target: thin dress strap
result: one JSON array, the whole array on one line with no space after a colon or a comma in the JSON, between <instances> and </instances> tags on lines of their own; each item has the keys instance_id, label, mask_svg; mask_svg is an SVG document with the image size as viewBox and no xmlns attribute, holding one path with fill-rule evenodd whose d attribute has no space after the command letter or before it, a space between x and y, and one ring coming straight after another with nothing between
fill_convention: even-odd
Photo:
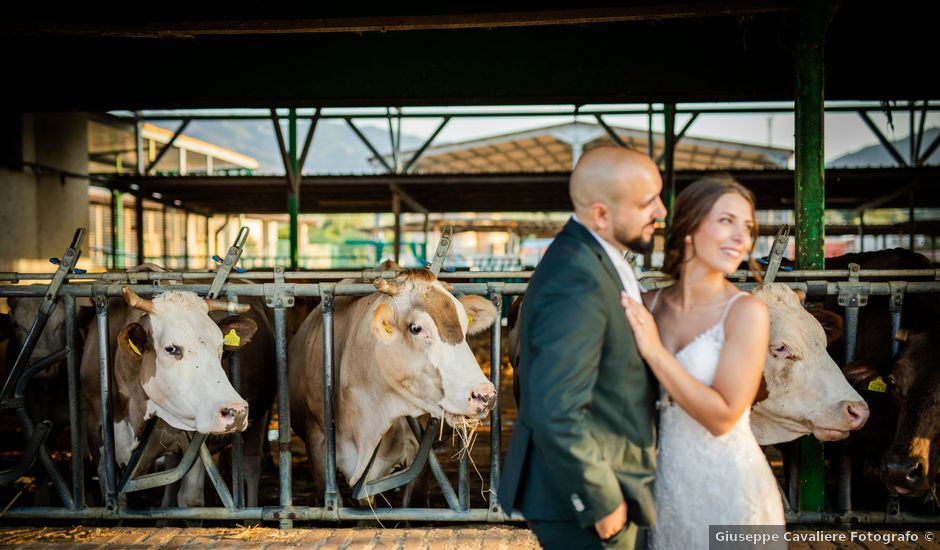
<instances>
[{"instance_id":1,"label":"thin dress strap","mask_svg":"<svg viewBox=\"0 0 940 550\"><path fill-rule=\"evenodd\" d=\"M723 324L729 311L735 300L743 295L747 294L747 292L741 291L732 296L727 302L722 313L720 318L717 324Z\"/></svg>"},{"instance_id":2,"label":"thin dress strap","mask_svg":"<svg viewBox=\"0 0 940 550\"><path fill-rule=\"evenodd\" d=\"M652 312L654 311L657 304L660 293L662 289L663 288L657 288L656 291L650 304L649 311Z\"/></svg>"}]
</instances>

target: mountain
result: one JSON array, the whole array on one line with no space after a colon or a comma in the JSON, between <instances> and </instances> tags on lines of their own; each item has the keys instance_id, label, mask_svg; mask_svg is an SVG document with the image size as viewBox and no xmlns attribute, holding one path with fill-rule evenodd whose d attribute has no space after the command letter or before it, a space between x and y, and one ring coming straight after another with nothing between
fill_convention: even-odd
<instances>
[{"instance_id":1,"label":"mountain","mask_svg":"<svg viewBox=\"0 0 940 550\"><path fill-rule=\"evenodd\" d=\"M897 166L896 162L890 153L879 143L845 155L833 160L826 164L826 168L843 168L889 166ZM909 161L910 153L910 135L908 137L892 142L895 148L905 161ZM935 127L925 131L922 140L920 154L923 154L940 133L940 128ZM935 165L940 164L940 147L931 154L926 163Z\"/></svg>"},{"instance_id":2,"label":"mountain","mask_svg":"<svg viewBox=\"0 0 940 550\"><path fill-rule=\"evenodd\" d=\"M261 164L256 174L283 174L284 170L272 123L267 120L195 120L187 127L186 135L253 157ZM370 174L385 171L369 163L368 159L373 156L369 150L345 123L321 119L316 129L304 170L308 174ZM388 154L391 149L388 130L356 123L360 129L381 154ZM403 133L401 139L403 150L413 149L423 144L424 138ZM308 126L304 120L298 123L298 148L302 148ZM282 127L286 138L286 123Z\"/></svg>"}]
</instances>

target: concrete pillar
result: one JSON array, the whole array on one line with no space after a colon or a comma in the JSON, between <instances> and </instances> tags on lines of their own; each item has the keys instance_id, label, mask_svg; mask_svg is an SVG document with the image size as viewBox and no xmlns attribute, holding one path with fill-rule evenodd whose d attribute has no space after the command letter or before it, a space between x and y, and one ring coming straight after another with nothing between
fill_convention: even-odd
<instances>
[{"instance_id":1,"label":"concrete pillar","mask_svg":"<svg viewBox=\"0 0 940 550\"><path fill-rule=\"evenodd\" d=\"M19 117L4 117L0 132L18 134L20 138L22 169L15 166L0 166L0 226L4 227L5 238L0 240L0 271L51 271L48 257L59 257L70 243L77 227L88 227L89 205L87 179L61 175L58 171L84 174L88 167L87 140L87 116L80 113L62 114L26 114ZM90 266L88 259L84 258L80 265ZM41 170L30 165L46 168Z\"/></svg>"}]
</instances>

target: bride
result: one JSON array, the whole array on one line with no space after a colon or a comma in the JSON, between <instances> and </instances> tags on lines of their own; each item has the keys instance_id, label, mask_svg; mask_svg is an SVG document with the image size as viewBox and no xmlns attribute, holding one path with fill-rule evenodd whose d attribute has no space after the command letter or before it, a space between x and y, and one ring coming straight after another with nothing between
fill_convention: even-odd
<instances>
[{"instance_id":1,"label":"bride","mask_svg":"<svg viewBox=\"0 0 940 550\"><path fill-rule=\"evenodd\" d=\"M732 285L724 276L735 271L744 257L750 258L757 232L752 193L729 176L719 175L699 179L678 195L666 244L663 272L675 279L673 286L644 294L645 307L625 295L621 298L640 351L662 386L657 479L655 485L657 521L652 533L652 547L659 549L709 548L709 525L784 525L784 514L777 486L769 466L749 427L749 411L760 384L769 342L769 315L763 303Z\"/></svg>"}]
</instances>

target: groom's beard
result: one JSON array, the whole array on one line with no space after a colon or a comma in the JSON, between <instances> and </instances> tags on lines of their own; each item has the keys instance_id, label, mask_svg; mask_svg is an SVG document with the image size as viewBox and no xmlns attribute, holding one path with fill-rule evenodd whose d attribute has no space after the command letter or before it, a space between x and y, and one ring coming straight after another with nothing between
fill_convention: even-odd
<instances>
[{"instance_id":1,"label":"groom's beard","mask_svg":"<svg viewBox=\"0 0 940 550\"><path fill-rule=\"evenodd\" d=\"M625 229L616 225L614 228L614 237L622 246L626 247L635 252L643 254L650 252L653 247L653 241L655 233L646 240L642 234L637 236L632 235L628 235Z\"/></svg>"}]
</instances>

